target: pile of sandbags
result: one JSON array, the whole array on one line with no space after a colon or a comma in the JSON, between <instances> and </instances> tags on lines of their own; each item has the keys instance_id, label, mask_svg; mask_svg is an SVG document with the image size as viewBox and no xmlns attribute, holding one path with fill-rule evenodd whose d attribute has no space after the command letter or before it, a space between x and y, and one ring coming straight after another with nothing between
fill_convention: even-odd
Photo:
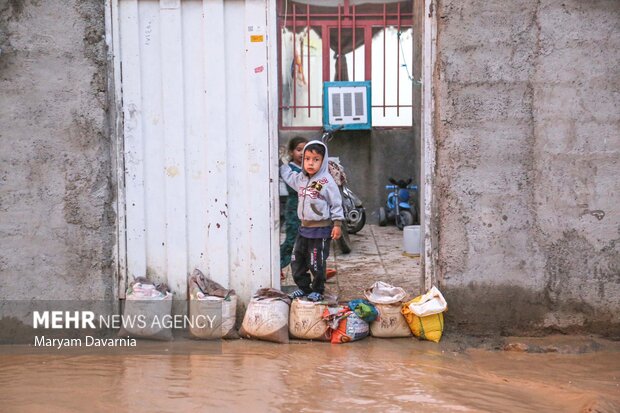
<instances>
[{"instance_id":1,"label":"pile of sandbags","mask_svg":"<svg viewBox=\"0 0 620 413\"><path fill-rule=\"evenodd\" d=\"M190 277L188 281L189 289L189 313L190 319L195 322L190 324L189 333L193 338L202 339L209 339L230 338L236 335L235 325L236 321L236 317L237 297L234 290L227 289L223 287L218 283L205 277L201 270L195 269Z\"/></svg>"},{"instance_id":2,"label":"pile of sandbags","mask_svg":"<svg viewBox=\"0 0 620 413\"><path fill-rule=\"evenodd\" d=\"M166 319L171 317L172 307L172 295L167 285L163 283L157 285L143 277L138 277L130 284L126 293L123 314L123 324L118 334L121 337L128 337L143 338L159 340L169 340L173 339L171 327L165 323Z\"/></svg>"},{"instance_id":3,"label":"pile of sandbags","mask_svg":"<svg viewBox=\"0 0 620 413\"><path fill-rule=\"evenodd\" d=\"M291 301L289 297L284 293L278 290L270 288L262 288L257 291L248 305L239 333L243 337L281 343L289 343L289 330L288 326L289 318L289 309Z\"/></svg>"},{"instance_id":4,"label":"pile of sandbags","mask_svg":"<svg viewBox=\"0 0 620 413\"><path fill-rule=\"evenodd\" d=\"M377 281L369 288L364 291L365 296L377 309L379 316L370 325L371 336L385 338L410 337L412 334L406 319L401 312L401 305L407 294L403 288L396 287L381 281Z\"/></svg>"},{"instance_id":5,"label":"pile of sandbags","mask_svg":"<svg viewBox=\"0 0 620 413\"><path fill-rule=\"evenodd\" d=\"M412 334L419 338L439 342L443 331L443 314L447 309L447 303L439 290L435 286L426 293L402 304L408 294L401 288L379 281L363 292L366 299L352 300L345 305L333 306L323 302L312 302L302 299L291 300L287 295L279 290L268 288L258 289L249 303L239 332L242 337L287 344L290 337L309 340L330 341L335 344L360 340L371 334L376 337L408 337ZM168 340L172 339L171 326L161 322L172 317L172 295L166 284L154 284L141 276L131 283L127 291L123 315L123 325L118 336ZM189 278L189 320L200 318L210 320L207 324L190 323L190 335L195 338L206 339L230 338L235 336L237 297L234 290L227 289L207 278L197 268Z\"/></svg>"}]
</instances>

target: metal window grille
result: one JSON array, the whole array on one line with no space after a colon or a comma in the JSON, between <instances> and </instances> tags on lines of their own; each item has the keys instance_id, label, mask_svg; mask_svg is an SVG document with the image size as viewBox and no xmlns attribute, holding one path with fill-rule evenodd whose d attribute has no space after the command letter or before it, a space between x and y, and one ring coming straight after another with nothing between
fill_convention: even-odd
<instances>
[{"instance_id":1,"label":"metal window grille","mask_svg":"<svg viewBox=\"0 0 620 413\"><path fill-rule=\"evenodd\" d=\"M322 109L322 99L311 99L313 88L321 88L322 84L316 85L311 80L311 63L306 63L307 71L300 80L294 69L303 64L304 53L309 59L310 53L310 40L305 43L306 50L298 50L304 47L303 43L298 44L298 38L307 35L312 31L318 34L322 41L322 81L341 80L373 80L373 84L382 83L381 103L373 102L372 108L381 108L385 117L386 108L396 108L397 117L401 115L401 108L413 108L412 100L401 102L400 95L402 60L406 60L410 71L413 60L413 47L404 51L399 37L403 31L413 29L413 14L412 1L390 2L381 4L373 3L356 5L347 0L338 0L338 5L333 7L317 6L318 2L278 0L279 45L278 64L280 88L279 93L279 125L281 129L314 129L318 126L292 126L282 125L283 111L292 111L292 116L297 117L303 110L309 119L313 109L318 110ZM292 94L289 104L284 104L282 90L284 75L290 75L283 70L282 53L282 35L285 30L292 35L292 46L294 59L291 65ZM372 74L373 58L372 49L373 37L383 32L382 79L373 79ZM386 72L387 53L395 53L396 67L393 74L396 79L396 102L388 102L386 98L386 78L393 75ZM356 79L356 53L352 53L352 79L348 79L348 71L343 54L360 49L363 45L364 70L363 79ZM398 40L396 47L388 52L386 48L386 32L388 28L397 30ZM305 83L306 95L303 101L297 97L298 82ZM331 62L333 51L335 62Z\"/></svg>"}]
</instances>

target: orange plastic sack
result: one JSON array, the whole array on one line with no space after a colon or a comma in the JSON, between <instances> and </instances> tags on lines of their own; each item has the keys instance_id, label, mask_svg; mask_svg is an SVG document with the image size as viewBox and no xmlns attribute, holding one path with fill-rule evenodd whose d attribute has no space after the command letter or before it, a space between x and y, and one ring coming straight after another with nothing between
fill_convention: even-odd
<instances>
[{"instance_id":1,"label":"orange plastic sack","mask_svg":"<svg viewBox=\"0 0 620 413\"><path fill-rule=\"evenodd\" d=\"M340 307L331 307L324 310L323 317L329 324L331 329L331 344L337 344L360 340L369 335L369 325L346 306L342 306Z\"/></svg>"}]
</instances>

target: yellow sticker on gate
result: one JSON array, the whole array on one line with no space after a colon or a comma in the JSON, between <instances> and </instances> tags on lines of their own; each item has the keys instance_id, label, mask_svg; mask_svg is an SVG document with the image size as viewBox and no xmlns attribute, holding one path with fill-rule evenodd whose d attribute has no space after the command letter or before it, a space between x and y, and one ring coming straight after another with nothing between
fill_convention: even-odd
<instances>
[{"instance_id":1,"label":"yellow sticker on gate","mask_svg":"<svg viewBox=\"0 0 620 413\"><path fill-rule=\"evenodd\" d=\"M251 42L263 42L264 40L264 35L251 35L250 38Z\"/></svg>"}]
</instances>

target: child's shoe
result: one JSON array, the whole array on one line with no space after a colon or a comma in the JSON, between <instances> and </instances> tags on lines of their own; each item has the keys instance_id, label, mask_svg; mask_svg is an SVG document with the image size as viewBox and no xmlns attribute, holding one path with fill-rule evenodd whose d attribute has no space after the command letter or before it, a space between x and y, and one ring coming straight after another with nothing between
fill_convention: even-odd
<instances>
[{"instance_id":1,"label":"child's shoe","mask_svg":"<svg viewBox=\"0 0 620 413\"><path fill-rule=\"evenodd\" d=\"M288 296L291 300L302 297L306 295L304 291L300 289L298 289L288 294Z\"/></svg>"},{"instance_id":2,"label":"child's shoe","mask_svg":"<svg viewBox=\"0 0 620 413\"><path fill-rule=\"evenodd\" d=\"M314 302L318 302L323 300L323 295L317 292L311 292L307 297L308 300Z\"/></svg>"}]
</instances>

